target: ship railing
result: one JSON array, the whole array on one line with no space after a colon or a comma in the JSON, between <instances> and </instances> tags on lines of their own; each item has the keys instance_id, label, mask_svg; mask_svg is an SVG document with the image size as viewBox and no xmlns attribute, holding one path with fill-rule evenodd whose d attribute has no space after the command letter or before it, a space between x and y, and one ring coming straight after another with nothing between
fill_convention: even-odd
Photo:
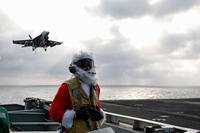
<instances>
[{"instance_id":1,"label":"ship railing","mask_svg":"<svg viewBox=\"0 0 200 133\"><path fill-rule=\"evenodd\" d=\"M188 133L200 133L200 131L195 129L188 128L172 125L164 123L154 121L140 118L128 116L123 115L109 112L105 112L106 116L106 123L120 127L121 127L124 129L128 129L136 132L153 133Z\"/></svg>"}]
</instances>

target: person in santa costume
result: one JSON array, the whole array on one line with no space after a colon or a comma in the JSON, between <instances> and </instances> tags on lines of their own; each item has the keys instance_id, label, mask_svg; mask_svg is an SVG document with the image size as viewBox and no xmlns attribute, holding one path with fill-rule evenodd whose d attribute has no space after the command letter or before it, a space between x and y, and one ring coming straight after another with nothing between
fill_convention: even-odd
<instances>
[{"instance_id":1,"label":"person in santa costume","mask_svg":"<svg viewBox=\"0 0 200 133\"><path fill-rule=\"evenodd\" d=\"M72 78L62 83L57 93L52 102L50 109L50 116L52 120L61 123L61 132L70 133L83 133L99 129L104 121L105 117L99 98L100 92L100 88L95 77L96 73L95 70L94 59L91 53L81 51L73 56L71 63L69 66L69 70L72 74Z\"/></svg>"}]
</instances>

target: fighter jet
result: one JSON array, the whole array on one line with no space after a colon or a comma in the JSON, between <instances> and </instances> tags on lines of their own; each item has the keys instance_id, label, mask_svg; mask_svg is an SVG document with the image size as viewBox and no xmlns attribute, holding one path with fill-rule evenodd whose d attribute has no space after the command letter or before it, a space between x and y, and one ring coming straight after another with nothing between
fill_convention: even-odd
<instances>
[{"instance_id":1,"label":"fighter jet","mask_svg":"<svg viewBox=\"0 0 200 133\"><path fill-rule=\"evenodd\" d=\"M45 51L47 51L47 47L54 47L54 46L62 44L64 42L60 42L49 40L49 36L48 38L49 32L47 31L43 31L40 35L34 38L32 38L29 34L30 39L26 40L13 40L13 44L17 44L24 45L21 47L32 47L33 52L36 48L40 47L43 47Z\"/></svg>"}]
</instances>

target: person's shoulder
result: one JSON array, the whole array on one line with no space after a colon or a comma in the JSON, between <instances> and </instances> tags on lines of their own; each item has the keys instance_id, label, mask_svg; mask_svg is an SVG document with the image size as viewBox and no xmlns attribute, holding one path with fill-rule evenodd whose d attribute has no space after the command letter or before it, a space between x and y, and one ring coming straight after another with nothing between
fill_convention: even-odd
<instances>
[{"instance_id":1,"label":"person's shoulder","mask_svg":"<svg viewBox=\"0 0 200 133\"><path fill-rule=\"evenodd\" d=\"M67 83L65 82L64 81L61 85L61 87L67 87Z\"/></svg>"},{"instance_id":2,"label":"person's shoulder","mask_svg":"<svg viewBox=\"0 0 200 133\"><path fill-rule=\"evenodd\" d=\"M77 77L73 77L69 79L63 82L63 83L68 84L72 84L77 82L78 81Z\"/></svg>"},{"instance_id":3,"label":"person's shoulder","mask_svg":"<svg viewBox=\"0 0 200 133\"><path fill-rule=\"evenodd\" d=\"M96 83L95 86L96 89L99 90L100 90L100 87L98 83Z\"/></svg>"},{"instance_id":4,"label":"person's shoulder","mask_svg":"<svg viewBox=\"0 0 200 133\"><path fill-rule=\"evenodd\" d=\"M61 90L65 89L69 90L70 89L74 89L79 87L79 83L77 81L76 77L72 77L71 79L65 81L61 84L60 89L63 89Z\"/></svg>"},{"instance_id":5,"label":"person's shoulder","mask_svg":"<svg viewBox=\"0 0 200 133\"><path fill-rule=\"evenodd\" d=\"M100 87L98 83L95 84L96 87Z\"/></svg>"},{"instance_id":6,"label":"person's shoulder","mask_svg":"<svg viewBox=\"0 0 200 133\"><path fill-rule=\"evenodd\" d=\"M68 89L68 85L66 81L65 81L62 83L61 84L59 88L59 90L63 90Z\"/></svg>"}]
</instances>

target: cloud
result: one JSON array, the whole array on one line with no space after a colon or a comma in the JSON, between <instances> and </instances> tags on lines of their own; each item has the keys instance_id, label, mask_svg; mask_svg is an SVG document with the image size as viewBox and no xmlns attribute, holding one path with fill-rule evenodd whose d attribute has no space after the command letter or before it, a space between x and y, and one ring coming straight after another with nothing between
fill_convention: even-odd
<instances>
[{"instance_id":1,"label":"cloud","mask_svg":"<svg viewBox=\"0 0 200 133\"><path fill-rule=\"evenodd\" d=\"M151 51L155 51L153 53L160 55L164 55L168 57L168 58L185 59L199 59L200 55L199 51L200 49L200 40L198 36L200 33L199 29L200 27L196 27L195 29L192 29L186 33L177 33L165 34L157 43L157 44L152 46Z\"/></svg>"},{"instance_id":2,"label":"cloud","mask_svg":"<svg viewBox=\"0 0 200 133\"><path fill-rule=\"evenodd\" d=\"M200 3L200 1L196 0L183 0L185 1L181 0L160 0L159 2L152 6L152 14L157 17L160 17L176 13L184 11L182 12L184 12L191 9L192 8L196 6Z\"/></svg>"},{"instance_id":3,"label":"cloud","mask_svg":"<svg viewBox=\"0 0 200 133\"><path fill-rule=\"evenodd\" d=\"M13 24L11 20L4 12L0 10L0 19L1 23L0 28L0 35L1 37L8 34L10 32L7 32L15 28L15 26L13 26Z\"/></svg>"},{"instance_id":4,"label":"cloud","mask_svg":"<svg viewBox=\"0 0 200 133\"><path fill-rule=\"evenodd\" d=\"M101 13L105 15L109 15L115 18L119 18L132 17L138 17L142 15L146 14L149 9L149 5L146 1L146 0L114 0L102 0L98 8Z\"/></svg>"},{"instance_id":5,"label":"cloud","mask_svg":"<svg viewBox=\"0 0 200 133\"><path fill-rule=\"evenodd\" d=\"M120 33L118 27L115 26L111 28L111 33L112 31L113 38L109 39L97 38L92 39L84 42L88 50L93 51L96 58L96 67L98 76L104 84L142 84L145 78L145 75L140 74L144 71L140 69L149 64L152 60L136 49L130 44L129 40Z\"/></svg>"},{"instance_id":6,"label":"cloud","mask_svg":"<svg viewBox=\"0 0 200 133\"><path fill-rule=\"evenodd\" d=\"M168 34L162 38L160 44L154 46L150 52L150 48L137 49L130 43L129 39L123 36L120 32L119 27L115 26L111 28L111 32L114 38L107 39L99 38L95 38L85 41L84 43L87 49L93 51L96 58L97 74L99 78L101 83L106 84L127 84L166 85L190 85L199 84L193 79L193 75L198 75L199 72L196 71L196 69L199 65L198 63L194 64L192 60L189 59L188 54L186 58L182 55L174 55L175 52L179 53L183 49L188 48L188 42L192 42L191 34L194 34L195 31L187 34ZM191 54L192 53L191 57L198 54L199 45L193 42L189 50ZM198 57L192 57L196 59L198 62ZM194 54L194 49L196 50Z\"/></svg>"},{"instance_id":7,"label":"cloud","mask_svg":"<svg viewBox=\"0 0 200 133\"><path fill-rule=\"evenodd\" d=\"M104 81L108 80L112 80L112 77L114 77L118 79L118 80L123 78L123 76L131 67L131 69L135 67L138 65L140 60L138 58L136 51L133 47L130 47L130 45L127 39L122 36L119 32L117 27L113 27L111 31L112 31L114 36L113 39L105 40L101 38L95 38L84 42L84 43L87 47L88 50L93 51L94 54L96 58L97 66L96 64L98 71L99 69L99 74L100 78L104 79ZM114 82L115 78L114 80L110 82ZM131 66L129 65L132 64Z\"/></svg>"},{"instance_id":8,"label":"cloud","mask_svg":"<svg viewBox=\"0 0 200 133\"><path fill-rule=\"evenodd\" d=\"M95 8L86 7L86 9L90 12L96 12L96 14L98 14L102 16L109 16L116 19L132 18L136 18L141 17L148 15L151 15L157 18L163 17L174 14L180 12L184 12L187 10L189 10L196 6L200 3L200 1L196 0L161 0L153 4L149 3L151 2L147 0L101 0L99 5L94 9Z\"/></svg>"},{"instance_id":9,"label":"cloud","mask_svg":"<svg viewBox=\"0 0 200 133\"><path fill-rule=\"evenodd\" d=\"M96 58L95 62L96 64L97 73L100 83L105 84L130 84L153 85L192 85L199 84L199 73L198 69L200 65L199 57L200 43L199 35L200 33L198 27L187 32L183 33L173 33L164 34L161 39L156 42L156 44L151 47L146 47L139 49L135 48L136 44L131 44L132 40L123 35L120 31L121 27L113 26L110 30L112 37L104 39L104 36L94 38L90 38L83 42L83 44L79 47L84 47L93 52ZM0 84L55 84L66 79L71 76L66 67L70 62L72 53L77 51L70 48L61 46L53 48L49 48L45 53L43 49L38 49L37 53L32 52L31 48L22 48L17 45L12 45L12 39L26 39L29 32L23 30L19 27L6 15L2 12L0 12L0 19L6 25L0 25ZM139 10L136 14L131 9L121 13L119 15L115 14L115 18L139 17L148 14L153 14L152 10L149 9L149 6L161 5L161 1L152 5L141 0L142 1L135 1L141 4L138 6L145 11ZM187 7L181 6L183 7L174 12L178 12L191 8L193 3ZM106 6L116 7L117 0L113 6L111 3L115 1L108 0ZM109 11L109 8L103 7L106 9L104 13L118 13L115 10ZM167 10L162 16L171 14L173 13ZM126 1L121 5L128 3L131 5L131 1ZM156 8L161 8L161 6L157 6ZM158 14L154 14L155 16L159 16ZM139 7L134 7L134 10ZM119 24L121 26L119 23L115 22L115 24ZM102 2L106 3L106 1L102 1ZM119 8L124 8L124 6Z\"/></svg>"},{"instance_id":10,"label":"cloud","mask_svg":"<svg viewBox=\"0 0 200 133\"><path fill-rule=\"evenodd\" d=\"M161 38L159 42L161 44L157 45L158 51L161 51L159 52L165 54L168 53L172 53L178 50L179 49L184 48L186 44L185 42L188 40L185 34L165 34L163 38Z\"/></svg>"}]
</instances>

